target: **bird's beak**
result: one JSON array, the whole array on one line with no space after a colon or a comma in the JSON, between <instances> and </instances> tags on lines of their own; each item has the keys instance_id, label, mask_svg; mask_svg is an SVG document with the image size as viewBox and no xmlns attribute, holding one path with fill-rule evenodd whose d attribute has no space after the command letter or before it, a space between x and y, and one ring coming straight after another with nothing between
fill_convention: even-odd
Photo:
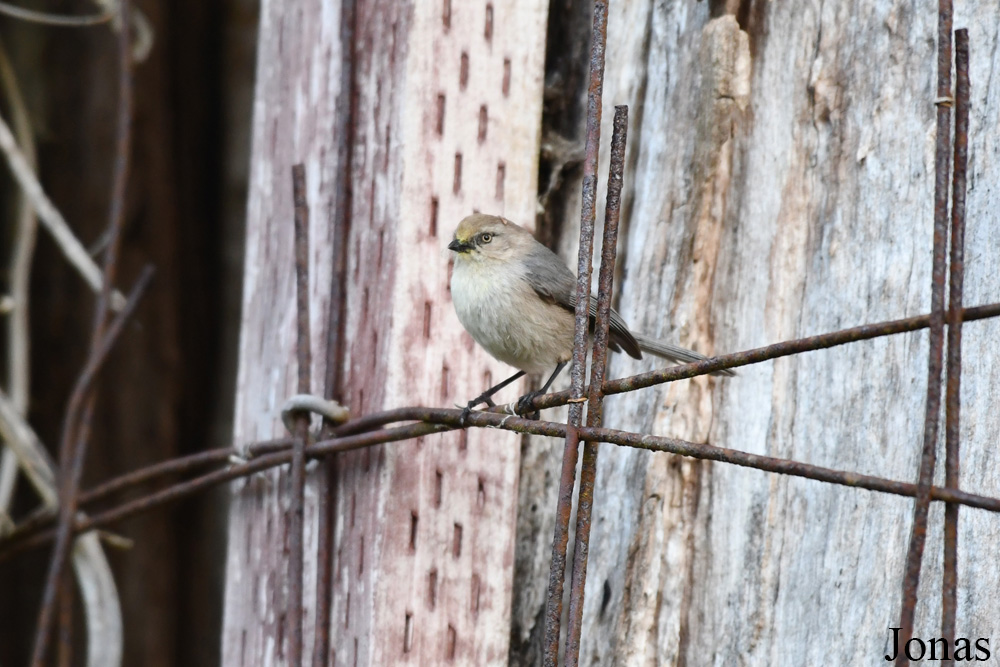
<instances>
[{"instance_id":1,"label":"bird's beak","mask_svg":"<svg viewBox=\"0 0 1000 667\"><path fill-rule=\"evenodd\" d=\"M467 252L472 249L472 244L467 242L462 242L457 239L453 239L448 245L448 249L458 253L462 253Z\"/></svg>"}]
</instances>

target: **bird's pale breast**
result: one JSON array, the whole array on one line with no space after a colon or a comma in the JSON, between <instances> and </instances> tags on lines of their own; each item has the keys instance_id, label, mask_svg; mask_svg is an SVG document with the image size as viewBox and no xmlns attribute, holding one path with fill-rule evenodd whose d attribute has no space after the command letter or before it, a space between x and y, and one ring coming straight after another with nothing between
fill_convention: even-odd
<instances>
[{"instance_id":1,"label":"bird's pale breast","mask_svg":"<svg viewBox=\"0 0 1000 667\"><path fill-rule=\"evenodd\" d=\"M486 260L463 259L455 263L451 283L451 295L459 320L476 341L493 356L503 362L529 373L548 373L560 362L568 360L571 355L574 323L572 313L563 307L542 300L532 288L516 265Z\"/></svg>"}]
</instances>

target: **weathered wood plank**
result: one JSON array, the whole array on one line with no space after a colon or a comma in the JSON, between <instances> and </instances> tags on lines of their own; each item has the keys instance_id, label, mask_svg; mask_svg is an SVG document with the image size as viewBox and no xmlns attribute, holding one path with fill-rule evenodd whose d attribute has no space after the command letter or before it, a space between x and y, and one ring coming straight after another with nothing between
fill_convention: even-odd
<instances>
[{"instance_id":1,"label":"weathered wood plank","mask_svg":"<svg viewBox=\"0 0 1000 667\"><path fill-rule=\"evenodd\" d=\"M354 197L349 244L346 359L339 360L348 407L356 414L405 405L462 403L508 371L476 349L453 315L447 288L449 258L444 247L457 220L474 209L502 212L515 219L530 220L534 215L540 116L545 4L535 1L510 6L503 4L359 2L356 34L357 86L352 174ZM473 431L344 455L338 467L330 664L435 664L450 658L461 664L501 664L507 657L519 449L515 436ZM266 3L262 10L243 325L236 437L241 442L280 432L276 409L293 388L294 335L289 166L302 159L308 167L312 220L313 341L325 341L331 251L329 211L337 174L333 110L346 99L338 89L338 3ZM224 651L227 664L284 663L282 616L285 609L284 474L249 481L236 492L230 534ZM315 552L315 482L307 490L307 557ZM320 349L314 356L313 378L323 378L326 358ZM307 596L306 636L310 645L312 595ZM307 561L306 591L316 565Z\"/></svg>"}]
</instances>

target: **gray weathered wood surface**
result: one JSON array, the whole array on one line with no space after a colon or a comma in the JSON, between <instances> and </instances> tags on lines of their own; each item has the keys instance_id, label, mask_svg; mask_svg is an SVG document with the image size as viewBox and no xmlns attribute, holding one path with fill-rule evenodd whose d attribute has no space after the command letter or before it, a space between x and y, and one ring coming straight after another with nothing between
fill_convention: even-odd
<instances>
[{"instance_id":1,"label":"gray weathered wood surface","mask_svg":"<svg viewBox=\"0 0 1000 667\"><path fill-rule=\"evenodd\" d=\"M604 105L631 104L630 152L620 253L619 308L630 324L708 353L734 351L849 326L925 312L929 309L933 175L936 3L753 3L741 28L733 18L711 20L706 3L612 2ZM898 622L901 578L912 513L912 501L720 465L603 446L597 483L581 660L585 664L792 665L882 662L891 626ZM927 347L926 331L749 367L734 379L701 379L608 400L605 411L607 426L669 435L899 479L914 479L922 435ZM995 2L958 5L954 27L970 27L973 98L968 209L966 305L996 301L1000 291L1000 209L999 56ZM995 346L997 322L965 326L962 485L991 496L1000 493L1000 469L990 453L1000 433L1000 365ZM1000 609L1000 572L995 555L1000 519L983 511L961 511L958 632L962 636L995 636ZM916 628L923 638L939 635L943 510L933 507ZM522 623L540 609L529 604L544 592L544 577L516 584L515 617ZM613 377L656 366L618 358L610 366ZM575 258L575 213L562 233L564 257ZM605 144L609 139L610 113L605 113Z\"/></svg>"}]
</instances>

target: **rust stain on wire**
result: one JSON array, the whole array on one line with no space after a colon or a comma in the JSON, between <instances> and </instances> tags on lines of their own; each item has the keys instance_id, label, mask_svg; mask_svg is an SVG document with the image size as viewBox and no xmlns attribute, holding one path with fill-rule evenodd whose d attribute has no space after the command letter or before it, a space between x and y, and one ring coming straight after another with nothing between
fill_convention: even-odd
<instances>
[{"instance_id":1,"label":"rust stain on wire","mask_svg":"<svg viewBox=\"0 0 1000 667\"><path fill-rule=\"evenodd\" d=\"M326 359L324 394L327 399L345 400L340 373L344 358L344 344L346 337L346 297L348 248L353 200L352 159L355 132L356 70L354 47L357 14L355 0L342 0L340 22L341 53L339 95L334 132L336 137L338 174L335 187L335 205L332 222L333 250L333 273L331 277L330 304L327 326ZM333 583L333 567L336 484L338 477L338 456L327 457L319 483L317 515L320 523L317 536L315 637L312 660L313 667L326 667L330 659L330 636ZM324 421L320 437L329 438L334 425Z\"/></svg>"},{"instance_id":2,"label":"rust stain on wire","mask_svg":"<svg viewBox=\"0 0 1000 667\"><path fill-rule=\"evenodd\" d=\"M600 427L602 422L604 376L606 369L611 300L615 267L628 119L628 106L616 106L614 115L605 221L602 249L587 416L587 426L591 428ZM598 459L598 445L596 441L586 440L583 449L578 499L565 660L566 665L574 667L579 663L580 642L582 630L586 577L589 554L589 543Z\"/></svg>"},{"instance_id":3,"label":"rust stain on wire","mask_svg":"<svg viewBox=\"0 0 1000 667\"><path fill-rule=\"evenodd\" d=\"M116 148L109 214L109 241L104 260L102 288L96 304L88 362L77 381L67 407L61 434L59 464L59 520L56 539L43 591L31 662L34 667L44 667L59 585L69 556L73 521L76 515L77 493L81 480L95 397L92 385L106 353L100 354L114 339L106 323L112 287L117 275L117 265L126 203L125 198L130 162L133 107L133 85L130 30L131 24L129 0L122 0L119 6L120 26L118 44L119 75ZM147 270L140 279L136 288L143 288L151 275ZM120 331L124 310L115 320ZM142 289L136 289L131 296L138 298ZM64 646L63 651L70 652L72 647Z\"/></svg>"},{"instance_id":4,"label":"rust stain on wire","mask_svg":"<svg viewBox=\"0 0 1000 667\"><path fill-rule=\"evenodd\" d=\"M927 393L923 443L918 476L918 492L915 498L911 531L903 579L900 627L900 641L904 645L912 636L922 558L925 544L930 497L929 492L932 483L935 464L941 392L944 334L946 255L948 232L949 161L951 157L950 104L940 102L951 96L952 34L952 0L939 0L937 70L937 94L938 98L936 135L933 252ZM905 667L910 662L904 650L899 657L899 664Z\"/></svg>"},{"instance_id":5,"label":"rust stain on wire","mask_svg":"<svg viewBox=\"0 0 1000 667\"><path fill-rule=\"evenodd\" d=\"M953 183L951 229L950 290L948 313L948 350L947 357L945 486L955 489L959 489L960 453L960 410L962 315L964 272L965 207L967 178L969 113L970 109L969 54L968 30L960 29L955 32L956 64L956 98ZM944 541L944 572L942 586L942 636L953 646L955 637L957 606L957 554L959 505L948 503L945 508Z\"/></svg>"},{"instance_id":6,"label":"rust stain on wire","mask_svg":"<svg viewBox=\"0 0 1000 667\"><path fill-rule=\"evenodd\" d=\"M603 82L607 28L607 0L595 0L591 44L586 143L583 178L580 241L577 276L574 345L571 367L571 392L574 397L583 397L586 366L591 271L596 204L596 185L599 148ZM577 430L582 420L582 403L571 403L569 410L559 487L546 606L543 663L546 667L556 667L558 657L569 525L579 441Z\"/></svg>"},{"instance_id":7,"label":"rust stain on wire","mask_svg":"<svg viewBox=\"0 0 1000 667\"><path fill-rule=\"evenodd\" d=\"M309 414L299 413L294 420L295 431L291 465L291 489L289 531L289 584L288 619L289 663L294 667L301 667L303 650L303 632L302 628L303 608L304 518L305 450L309 436ZM305 170L303 164L296 164L291 169L294 206L294 244L296 287L296 316L297 390L301 395L311 392L311 358L309 292L309 214Z\"/></svg>"}]
</instances>

